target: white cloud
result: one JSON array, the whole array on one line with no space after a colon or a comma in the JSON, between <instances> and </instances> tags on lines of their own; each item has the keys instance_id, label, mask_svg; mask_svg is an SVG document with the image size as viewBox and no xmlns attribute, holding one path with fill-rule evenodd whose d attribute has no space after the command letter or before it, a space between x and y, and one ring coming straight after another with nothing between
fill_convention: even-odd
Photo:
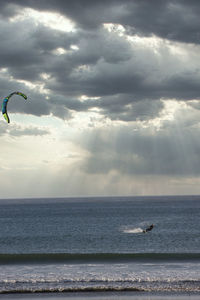
<instances>
[{"instance_id":1,"label":"white cloud","mask_svg":"<svg viewBox=\"0 0 200 300\"><path fill-rule=\"evenodd\" d=\"M75 26L73 22L62 15L58 13L50 12L46 11L42 12L31 8L27 8L21 9L19 6L18 13L18 14L13 17L10 17L9 20L12 23L24 22L24 21L32 19L35 23L35 25L43 24L43 25L53 29L60 30L58 31L70 32L75 31Z\"/></svg>"}]
</instances>

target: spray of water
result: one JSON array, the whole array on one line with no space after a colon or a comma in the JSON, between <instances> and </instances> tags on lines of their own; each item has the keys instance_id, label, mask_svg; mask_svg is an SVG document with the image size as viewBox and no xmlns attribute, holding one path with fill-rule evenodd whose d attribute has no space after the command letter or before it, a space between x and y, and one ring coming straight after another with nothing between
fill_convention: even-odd
<instances>
[{"instance_id":1,"label":"spray of water","mask_svg":"<svg viewBox=\"0 0 200 300\"><path fill-rule=\"evenodd\" d=\"M139 227L135 227L125 226L121 228L121 231L124 233L134 234L138 233L142 233L143 231L143 229Z\"/></svg>"}]
</instances>

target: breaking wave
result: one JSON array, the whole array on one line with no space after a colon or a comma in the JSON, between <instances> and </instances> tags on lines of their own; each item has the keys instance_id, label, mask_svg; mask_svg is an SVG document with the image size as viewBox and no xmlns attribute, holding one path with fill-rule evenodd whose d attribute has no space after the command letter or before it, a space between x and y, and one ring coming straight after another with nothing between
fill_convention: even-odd
<instances>
[{"instance_id":1,"label":"breaking wave","mask_svg":"<svg viewBox=\"0 0 200 300\"><path fill-rule=\"evenodd\" d=\"M0 281L0 294L23 293L43 293L66 292L98 292L102 291L106 292L113 291L143 291L150 292L154 291L167 292L165 291L174 292L193 292L195 293L200 292L200 282L192 280L182 281L179 280L175 281L130 281L92 281L86 281L81 281L56 281L48 282L50 281L34 282L13 282L2 285Z\"/></svg>"}]
</instances>

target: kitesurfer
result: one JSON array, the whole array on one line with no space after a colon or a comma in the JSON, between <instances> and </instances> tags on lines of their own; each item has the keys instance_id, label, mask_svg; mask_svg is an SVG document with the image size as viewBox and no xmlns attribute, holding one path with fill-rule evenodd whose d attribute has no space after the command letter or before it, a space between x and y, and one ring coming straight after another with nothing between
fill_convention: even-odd
<instances>
[{"instance_id":1,"label":"kitesurfer","mask_svg":"<svg viewBox=\"0 0 200 300\"><path fill-rule=\"evenodd\" d=\"M143 229L143 233L145 233L152 230L154 226L154 224L151 224L149 227L144 230Z\"/></svg>"}]
</instances>

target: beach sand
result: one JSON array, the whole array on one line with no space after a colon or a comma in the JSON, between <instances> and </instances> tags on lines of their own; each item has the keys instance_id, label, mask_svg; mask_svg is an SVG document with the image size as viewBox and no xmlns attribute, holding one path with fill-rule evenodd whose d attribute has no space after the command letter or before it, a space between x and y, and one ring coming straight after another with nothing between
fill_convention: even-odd
<instances>
[{"instance_id":1,"label":"beach sand","mask_svg":"<svg viewBox=\"0 0 200 300\"><path fill-rule=\"evenodd\" d=\"M124 292L126 293L121 292L119 293L115 292L90 293L86 292L78 293L45 293L23 294L1 294L0 299L11 300L16 300L20 299L25 300L61 300L65 299L70 300L86 300L90 299L99 300L151 300L200 300L200 294L191 294L187 293L181 294L169 294L161 293L157 294L153 293L148 293Z\"/></svg>"}]
</instances>

